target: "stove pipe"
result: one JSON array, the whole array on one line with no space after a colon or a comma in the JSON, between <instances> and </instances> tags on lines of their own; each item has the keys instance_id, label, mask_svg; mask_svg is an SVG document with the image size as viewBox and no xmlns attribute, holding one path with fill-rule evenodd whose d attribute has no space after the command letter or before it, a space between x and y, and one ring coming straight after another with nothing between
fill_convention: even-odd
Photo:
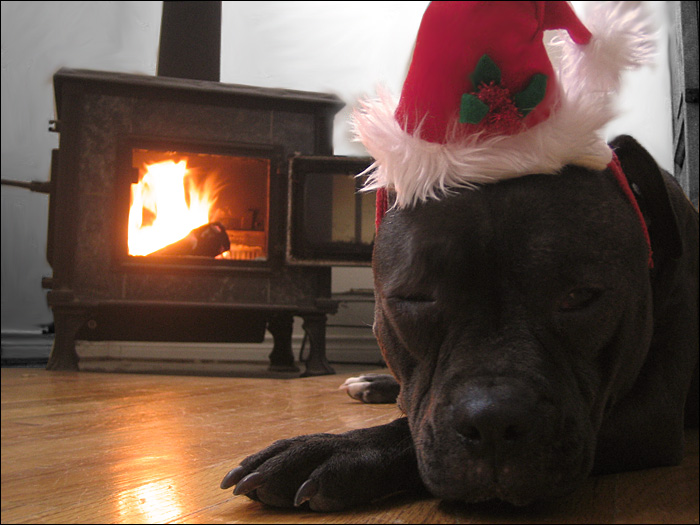
<instances>
[{"instance_id":1,"label":"stove pipe","mask_svg":"<svg viewBox=\"0 0 700 525\"><path fill-rule=\"evenodd\" d=\"M157 71L157 76L162 76L211 81L220 81L221 24L222 1L163 1L163 6Z\"/></svg>"}]
</instances>

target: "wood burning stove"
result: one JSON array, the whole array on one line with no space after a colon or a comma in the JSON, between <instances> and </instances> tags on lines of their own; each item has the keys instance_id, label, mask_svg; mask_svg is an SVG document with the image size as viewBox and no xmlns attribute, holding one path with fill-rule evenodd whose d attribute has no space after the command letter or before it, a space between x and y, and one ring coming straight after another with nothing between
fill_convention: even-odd
<instances>
[{"instance_id":1,"label":"wood burning stove","mask_svg":"<svg viewBox=\"0 0 700 525\"><path fill-rule=\"evenodd\" d=\"M274 335L271 369L294 368L291 346L293 316L300 316L311 346L304 376L334 373L325 356L325 322L338 306L330 294L330 265L369 263L373 238L374 196L358 194L356 175L369 165L370 158L333 157L332 138L333 117L344 104L334 95L223 84L218 82L62 69L54 77L57 118L52 129L60 133L59 149L53 152L49 213L48 258L54 274L43 281L54 316L56 334L49 369L77 369L76 340L195 341L262 342L266 328Z\"/></svg>"}]
</instances>

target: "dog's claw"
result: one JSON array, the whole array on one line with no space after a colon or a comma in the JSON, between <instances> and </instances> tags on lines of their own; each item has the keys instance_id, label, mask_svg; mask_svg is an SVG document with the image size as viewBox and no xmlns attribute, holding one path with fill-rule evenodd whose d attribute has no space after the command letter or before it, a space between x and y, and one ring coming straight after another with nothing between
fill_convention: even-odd
<instances>
[{"instance_id":1,"label":"dog's claw","mask_svg":"<svg viewBox=\"0 0 700 525\"><path fill-rule=\"evenodd\" d=\"M317 481L310 479L308 479L301 485L296 494L294 500L294 506L298 507L316 495L319 489L319 486Z\"/></svg>"},{"instance_id":2,"label":"dog's claw","mask_svg":"<svg viewBox=\"0 0 700 525\"><path fill-rule=\"evenodd\" d=\"M262 474L258 472L254 472L249 474L242 479L237 483L235 488L233 492L234 495L244 495L256 489L264 484L265 480Z\"/></svg>"},{"instance_id":3,"label":"dog's claw","mask_svg":"<svg viewBox=\"0 0 700 525\"><path fill-rule=\"evenodd\" d=\"M237 484L244 476L245 469L240 466L233 469L226 474L222 480L220 486L221 489L227 489Z\"/></svg>"}]
</instances>

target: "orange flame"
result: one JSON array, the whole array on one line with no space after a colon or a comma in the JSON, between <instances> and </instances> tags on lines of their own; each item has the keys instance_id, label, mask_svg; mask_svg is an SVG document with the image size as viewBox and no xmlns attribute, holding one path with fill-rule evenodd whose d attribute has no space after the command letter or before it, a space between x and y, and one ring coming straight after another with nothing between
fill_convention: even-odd
<instances>
[{"instance_id":1,"label":"orange flame","mask_svg":"<svg viewBox=\"0 0 700 525\"><path fill-rule=\"evenodd\" d=\"M129 214L128 239L129 255L147 255L179 240L188 235L190 231L209 222L209 215L217 196L212 176L207 178L202 188L197 188L191 178L191 170L187 169L186 160L176 162L169 160L145 166L145 173L139 182L131 185L131 204Z\"/></svg>"}]
</instances>

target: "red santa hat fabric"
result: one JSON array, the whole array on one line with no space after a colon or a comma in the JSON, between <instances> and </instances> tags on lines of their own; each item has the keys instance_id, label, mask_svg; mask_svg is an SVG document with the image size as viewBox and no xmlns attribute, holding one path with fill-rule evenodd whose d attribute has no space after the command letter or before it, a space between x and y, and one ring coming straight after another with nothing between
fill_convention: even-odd
<instances>
[{"instance_id":1,"label":"red santa hat fabric","mask_svg":"<svg viewBox=\"0 0 700 525\"><path fill-rule=\"evenodd\" d=\"M558 94L554 72L543 42L544 29L566 29L577 44L587 44L591 36L566 2L535 2L505 1L501 2L433 2L426 10L417 36L415 49L395 116L406 132L414 135L419 128L421 139L441 144L459 137L448 137L450 130L464 137L479 132L492 133L516 133L547 118L557 100ZM520 105L519 99L528 99Z\"/></svg>"}]
</instances>

